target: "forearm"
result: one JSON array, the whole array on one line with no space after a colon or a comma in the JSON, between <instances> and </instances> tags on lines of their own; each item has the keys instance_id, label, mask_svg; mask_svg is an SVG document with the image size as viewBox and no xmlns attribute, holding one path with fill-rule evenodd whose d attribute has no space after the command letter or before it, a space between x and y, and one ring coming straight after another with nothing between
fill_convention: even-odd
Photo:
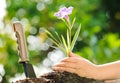
<instances>
[{"instance_id":1,"label":"forearm","mask_svg":"<svg viewBox=\"0 0 120 83\"><path fill-rule=\"evenodd\" d=\"M114 62L102 65L97 65L97 68L96 77L93 77L100 80L116 79L120 78L120 61L115 61L117 62Z\"/></svg>"}]
</instances>

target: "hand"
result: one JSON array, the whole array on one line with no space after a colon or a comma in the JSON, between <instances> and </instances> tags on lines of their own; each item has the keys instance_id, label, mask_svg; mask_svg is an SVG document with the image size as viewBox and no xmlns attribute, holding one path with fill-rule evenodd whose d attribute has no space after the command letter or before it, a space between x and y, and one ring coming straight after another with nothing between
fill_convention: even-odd
<instances>
[{"instance_id":1,"label":"hand","mask_svg":"<svg viewBox=\"0 0 120 83\"><path fill-rule=\"evenodd\" d=\"M57 64L53 67L53 70L58 70L59 71L60 70L69 72L77 74L80 76L90 78L95 78L97 71L97 66L86 59L75 54L71 52L70 52L69 56L71 56L66 58L62 60L61 61L61 62Z\"/></svg>"}]
</instances>

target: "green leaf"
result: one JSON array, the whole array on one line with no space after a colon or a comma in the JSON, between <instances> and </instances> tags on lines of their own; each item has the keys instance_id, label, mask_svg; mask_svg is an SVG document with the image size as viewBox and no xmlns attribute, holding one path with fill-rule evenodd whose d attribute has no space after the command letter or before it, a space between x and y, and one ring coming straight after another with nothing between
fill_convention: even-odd
<instances>
[{"instance_id":1,"label":"green leaf","mask_svg":"<svg viewBox=\"0 0 120 83\"><path fill-rule=\"evenodd\" d=\"M68 29L67 30L67 41L68 49L70 49L70 38L68 37L70 37Z\"/></svg>"},{"instance_id":2,"label":"green leaf","mask_svg":"<svg viewBox=\"0 0 120 83\"><path fill-rule=\"evenodd\" d=\"M67 23L65 19L62 19L62 20L66 25L69 29L69 24Z\"/></svg>"},{"instance_id":3,"label":"green leaf","mask_svg":"<svg viewBox=\"0 0 120 83\"><path fill-rule=\"evenodd\" d=\"M55 31L55 33L57 37L60 42L61 44L62 42L62 41L58 33Z\"/></svg>"},{"instance_id":4,"label":"green leaf","mask_svg":"<svg viewBox=\"0 0 120 83\"><path fill-rule=\"evenodd\" d=\"M71 25L71 30L75 22L76 18L74 16L74 18Z\"/></svg>"},{"instance_id":5,"label":"green leaf","mask_svg":"<svg viewBox=\"0 0 120 83\"><path fill-rule=\"evenodd\" d=\"M47 29L46 32L52 40L53 40L57 43L59 43L59 41L51 34L53 33L50 33Z\"/></svg>"},{"instance_id":6,"label":"green leaf","mask_svg":"<svg viewBox=\"0 0 120 83\"><path fill-rule=\"evenodd\" d=\"M62 36L64 35L61 35L62 41L64 46L66 50L66 55L68 51L68 48L64 37Z\"/></svg>"},{"instance_id":7,"label":"green leaf","mask_svg":"<svg viewBox=\"0 0 120 83\"><path fill-rule=\"evenodd\" d=\"M66 51L64 47L62 47L62 45L57 43L52 39L50 38L53 43L57 46L58 46L59 49L63 51L65 54L66 52ZM56 48L57 48L57 47L53 47Z\"/></svg>"},{"instance_id":8,"label":"green leaf","mask_svg":"<svg viewBox=\"0 0 120 83\"><path fill-rule=\"evenodd\" d=\"M70 50L72 51L74 47L76 41L79 35L81 27L81 24L80 24L74 36L72 41Z\"/></svg>"},{"instance_id":9,"label":"green leaf","mask_svg":"<svg viewBox=\"0 0 120 83\"><path fill-rule=\"evenodd\" d=\"M61 42L60 42L56 39L55 38L52 34L53 33L50 33L47 29L46 32L49 36L52 42L61 50L66 54L66 48L63 47L65 47L65 43L62 44L62 42L66 42L65 41L64 37L62 37L62 41L60 38L57 32L55 32L56 36L58 36L58 37ZM54 48L55 48L55 47L54 46Z\"/></svg>"}]
</instances>

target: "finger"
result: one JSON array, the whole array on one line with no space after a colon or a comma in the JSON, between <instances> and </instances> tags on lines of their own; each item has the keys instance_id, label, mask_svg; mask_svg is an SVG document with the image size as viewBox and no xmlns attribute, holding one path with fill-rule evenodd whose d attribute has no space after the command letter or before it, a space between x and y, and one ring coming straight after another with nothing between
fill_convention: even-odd
<instances>
[{"instance_id":1,"label":"finger","mask_svg":"<svg viewBox=\"0 0 120 83\"><path fill-rule=\"evenodd\" d=\"M66 62L77 63L79 59L80 58L72 57L69 57L62 59L61 62Z\"/></svg>"},{"instance_id":2,"label":"finger","mask_svg":"<svg viewBox=\"0 0 120 83\"><path fill-rule=\"evenodd\" d=\"M76 70L75 69L66 67L53 67L53 70L61 71L65 71L73 73L77 73L75 72Z\"/></svg>"},{"instance_id":3,"label":"finger","mask_svg":"<svg viewBox=\"0 0 120 83\"><path fill-rule=\"evenodd\" d=\"M78 66L79 64L72 63L68 62L63 62L59 63L53 66L56 67L67 67L77 69L79 69L80 66Z\"/></svg>"},{"instance_id":4,"label":"finger","mask_svg":"<svg viewBox=\"0 0 120 83\"><path fill-rule=\"evenodd\" d=\"M76 54L75 54L71 52L69 52L69 56L72 57L77 57Z\"/></svg>"},{"instance_id":5,"label":"finger","mask_svg":"<svg viewBox=\"0 0 120 83\"><path fill-rule=\"evenodd\" d=\"M65 71L76 74L83 77L87 77L84 73L85 72L81 72L77 69L65 67L53 67L52 69L56 71ZM88 77L88 78L89 78L90 77Z\"/></svg>"},{"instance_id":6,"label":"finger","mask_svg":"<svg viewBox=\"0 0 120 83\"><path fill-rule=\"evenodd\" d=\"M71 52L69 52L69 56L72 57L73 57L84 58L80 56Z\"/></svg>"}]
</instances>

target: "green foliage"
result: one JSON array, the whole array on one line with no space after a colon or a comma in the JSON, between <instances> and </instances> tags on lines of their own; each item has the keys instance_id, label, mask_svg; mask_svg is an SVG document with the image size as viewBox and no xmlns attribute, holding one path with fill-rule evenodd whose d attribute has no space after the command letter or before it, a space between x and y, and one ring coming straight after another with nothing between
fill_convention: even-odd
<instances>
[{"instance_id":1,"label":"green foliage","mask_svg":"<svg viewBox=\"0 0 120 83\"><path fill-rule=\"evenodd\" d=\"M59 7L64 6L68 7L69 6L73 6L74 8L73 14L71 15L72 19L76 16L76 21L74 26L76 27L80 25L78 24L81 23L81 32L78 39L74 49L72 50L76 53L88 59L97 64L100 64L113 61L120 59L120 36L119 29L115 28L114 34L112 31L114 28L113 29L113 25L109 25L107 21L108 19L106 15L105 7L108 7L108 3L102 5L101 0L62 0L13 0L6 0L7 4L7 8L6 9L7 13L5 17L4 18L4 24L5 26L3 30L0 30L0 61L4 66L6 71L6 75L7 79L13 76L17 73L22 71L21 65L18 65L18 60L17 47L16 40L14 37L14 31L9 30L10 27L12 30L12 22L15 21L19 20L23 24L26 36L28 47L30 59L32 63L36 64L42 61L46 56L50 49L42 51L41 50L37 48L33 48L30 40L29 39L31 36L35 38L40 38L41 42L44 43L47 37L45 33L40 31L43 28L52 29L53 31L55 30L59 32L59 34L66 34L65 29L66 25L57 19L53 16L54 12L58 10ZM108 2L111 3L111 4L113 8L117 7L116 5L112 4L114 2L109 0ZM112 19L111 23L114 23L115 19ZM120 27L119 25L118 25L114 27ZM72 38L74 34L75 33L72 33ZM118 18L117 16L117 20L119 20ZM107 1L105 0L102 2Z\"/></svg>"},{"instance_id":2,"label":"green foliage","mask_svg":"<svg viewBox=\"0 0 120 83\"><path fill-rule=\"evenodd\" d=\"M55 31L55 36L56 34L57 38L55 38L54 33L53 35L50 31L46 30L46 31L48 35L48 36L57 47L54 47L60 49L62 52L63 50L63 52L67 57L68 55L68 53L73 50L74 47L80 32L81 27L81 23L78 27L77 30L75 30L73 37L73 39L71 34L74 28L73 28L75 20L75 17L72 22L71 22L69 18L68 19L62 18L61 20L65 23L67 27L65 36L63 34L59 35L61 34L57 34L59 33ZM66 36L66 38L64 37Z\"/></svg>"}]
</instances>

